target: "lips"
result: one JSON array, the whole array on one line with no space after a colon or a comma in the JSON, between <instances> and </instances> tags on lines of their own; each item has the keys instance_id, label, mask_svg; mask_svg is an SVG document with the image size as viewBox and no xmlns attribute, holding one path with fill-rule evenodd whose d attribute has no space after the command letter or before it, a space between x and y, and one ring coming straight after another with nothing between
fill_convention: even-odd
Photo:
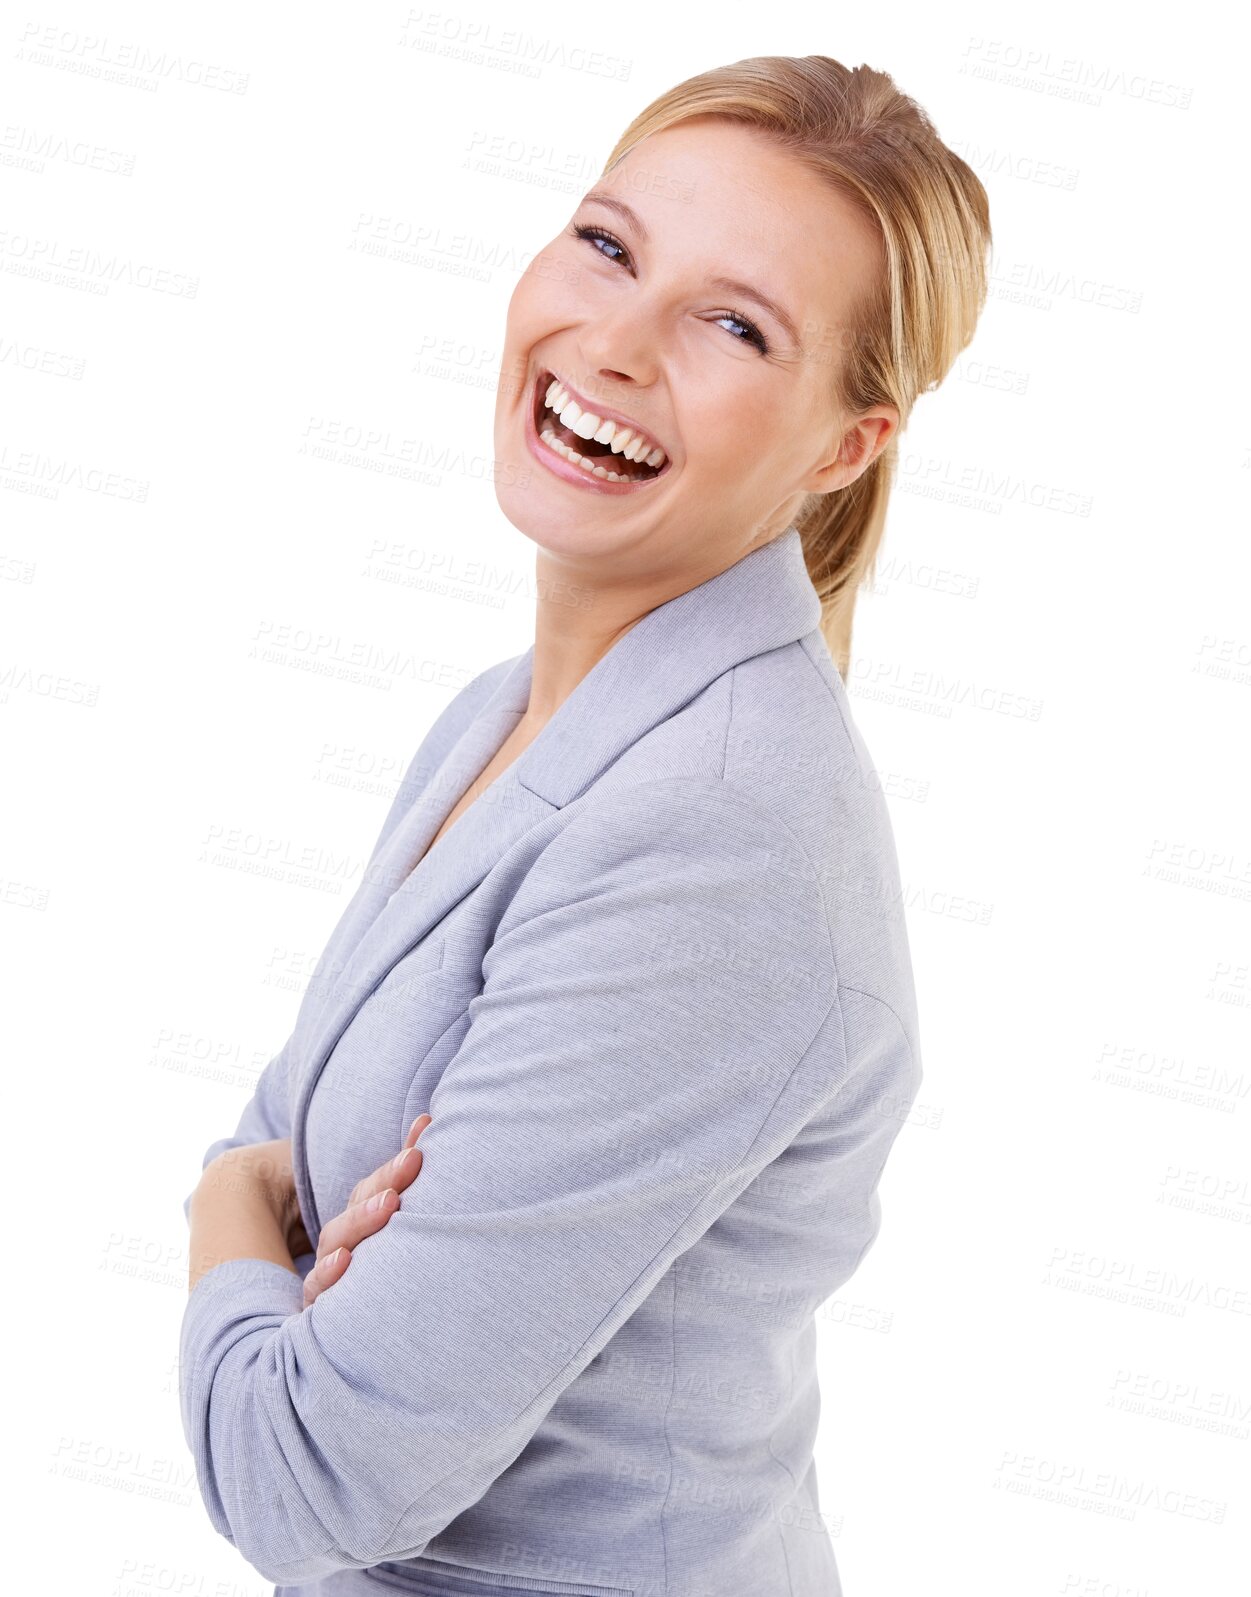
<instances>
[{"instance_id":1,"label":"lips","mask_svg":"<svg viewBox=\"0 0 1251 1597\"><path fill-rule=\"evenodd\" d=\"M555 448L549 439L543 439L543 447L585 474L596 483L612 489L619 489L656 480L667 472L671 463L668 451L659 467L651 467L613 451L611 444L583 438L561 422L545 403L546 394L554 381L568 389L564 379L547 369L541 369L536 377L532 398L532 416L536 437L541 438L547 432L555 441ZM649 432L631 421L599 408L587 406L584 411L612 422L619 432L628 429L654 445L655 441ZM579 464L584 459L594 463L590 467ZM613 476L624 478L624 482L615 481Z\"/></svg>"}]
</instances>

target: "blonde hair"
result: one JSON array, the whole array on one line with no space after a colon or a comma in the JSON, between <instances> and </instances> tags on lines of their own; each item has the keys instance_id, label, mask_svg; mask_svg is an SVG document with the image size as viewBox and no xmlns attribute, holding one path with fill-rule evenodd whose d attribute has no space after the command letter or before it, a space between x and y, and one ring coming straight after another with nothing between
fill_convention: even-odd
<instances>
[{"instance_id":1,"label":"blonde hair","mask_svg":"<svg viewBox=\"0 0 1251 1597\"><path fill-rule=\"evenodd\" d=\"M924 109L898 89L890 76L863 65L852 70L827 56L762 56L721 66L688 79L659 96L631 122L609 155L605 173L645 137L698 116L719 116L766 133L857 206L883 242L884 268L842 339L843 359L832 366L840 407L855 414L886 402L898 408L901 425L871 465L844 489L808 495L794 521L801 535L808 572L822 602L821 630L842 677L849 673L854 605L859 589L872 578L898 461L898 439L919 394L937 388L970 340L986 298L991 234L987 193L968 164L943 144Z\"/></svg>"}]
</instances>

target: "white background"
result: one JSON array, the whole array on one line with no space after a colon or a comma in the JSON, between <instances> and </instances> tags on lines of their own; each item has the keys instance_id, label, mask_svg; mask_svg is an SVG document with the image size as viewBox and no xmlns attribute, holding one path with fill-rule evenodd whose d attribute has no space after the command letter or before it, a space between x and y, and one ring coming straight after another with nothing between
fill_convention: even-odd
<instances>
[{"instance_id":1,"label":"white background","mask_svg":"<svg viewBox=\"0 0 1251 1597\"><path fill-rule=\"evenodd\" d=\"M681 77L756 53L822 53L888 70L987 184L995 233L993 290L974 345L909 425L876 589L861 598L850 687L857 719L891 796L921 1011L925 1083L882 1181L883 1231L855 1277L821 1314L820 1489L848 1597L958 1591L964 1597L1182 1597L1244 1589L1251 1448L1251 1235L1247 769L1251 634L1245 512L1251 439L1245 408L1245 63L1210 7L1115 13L1069 3L1006 16L1002 6L506 7L476 0L468 10L283 6L17 8L0 28L0 730L6 771L0 871L8 1049L8 1280L28 1346L8 1355L8 1458L29 1501L8 1542L27 1591L263 1593L270 1588L208 1526L178 1423L175 1357L187 1276L182 1199L292 1026L302 984L352 891L402 772L428 726L469 677L532 641L534 548L499 513L489 478L494 387L506 302L521 269L561 227L632 115Z\"/></svg>"}]
</instances>

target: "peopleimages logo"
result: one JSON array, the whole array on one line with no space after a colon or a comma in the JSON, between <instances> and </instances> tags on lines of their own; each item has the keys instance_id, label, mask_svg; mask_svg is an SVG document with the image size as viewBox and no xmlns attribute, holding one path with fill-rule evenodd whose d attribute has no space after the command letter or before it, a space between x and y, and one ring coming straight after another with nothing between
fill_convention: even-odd
<instances>
[{"instance_id":1,"label":"peopleimages logo","mask_svg":"<svg viewBox=\"0 0 1251 1597\"><path fill-rule=\"evenodd\" d=\"M16 59L155 92L164 82L173 80L191 86L240 95L246 92L250 76L216 64L152 48L144 44L30 21L20 33Z\"/></svg>"},{"instance_id":2,"label":"peopleimages logo","mask_svg":"<svg viewBox=\"0 0 1251 1597\"><path fill-rule=\"evenodd\" d=\"M1140 1507L1216 1525L1223 1525L1229 1503L1140 1479L1132 1479L1113 1470L1096 1470L1078 1463L1007 1451L1000 1460L993 1486L1130 1519Z\"/></svg>"},{"instance_id":3,"label":"peopleimages logo","mask_svg":"<svg viewBox=\"0 0 1251 1597\"><path fill-rule=\"evenodd\" d=\"M81 286L104 295L114 283L194 300L198 292L199 278L116 254L102 252L90 246L66 245L61 240L0 231L0 264L9 274L30 276L43 281L54 281L69 287Z\"/></svg>"},{"instance_id":4,"label":"peopleimages logo","mask_svg":"<svg viewBox=\"0 0 1251 1597\"><path fill-rule=\"evenodd\" d=\"M7 444L0 444L0 478L9 473L57 491L62 487L74 487L86 492L142 503L146 502L150 484L148 480L142 480L94 467L85 467L80 463L44 454L36 450L11 450ZM55 491L45 496L56 497Z\"/></svg>"},{"instance_id":5,"label":"peopleimages logo","mask_svg":"<svg viewBox=\"0 0 1251 1597\"><path fill-rule=\"evenodd\" d=\"M976 36L970 38L959 69L960 73L1091 105L1101 104L1103 94L1116 93L1129 99L1184 110L1191 106L1193 88L1115 67L1105 62L1091 62L1076 56L1059 56L1046 49L998 39L987 40Z\"/></svg>"}]
</instances>

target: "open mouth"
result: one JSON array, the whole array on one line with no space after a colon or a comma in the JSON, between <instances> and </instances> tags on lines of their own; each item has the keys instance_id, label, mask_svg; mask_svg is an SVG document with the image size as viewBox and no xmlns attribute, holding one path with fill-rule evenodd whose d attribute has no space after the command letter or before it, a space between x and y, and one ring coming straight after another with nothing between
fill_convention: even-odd
<instances>
[{"instance_id":1,"label":"open mouth","mask_svg":"<svg viewBox=\"0 0 1251 1597\"><path fill-rule=\"evenodd\" d=\"M671 462L666 452L641 430L582 409L550 371L540 370L533 395L533 418L537 436L562 458L599 479L624 484L656 480L666 472Z\"/></svg>"}]
</instances>

